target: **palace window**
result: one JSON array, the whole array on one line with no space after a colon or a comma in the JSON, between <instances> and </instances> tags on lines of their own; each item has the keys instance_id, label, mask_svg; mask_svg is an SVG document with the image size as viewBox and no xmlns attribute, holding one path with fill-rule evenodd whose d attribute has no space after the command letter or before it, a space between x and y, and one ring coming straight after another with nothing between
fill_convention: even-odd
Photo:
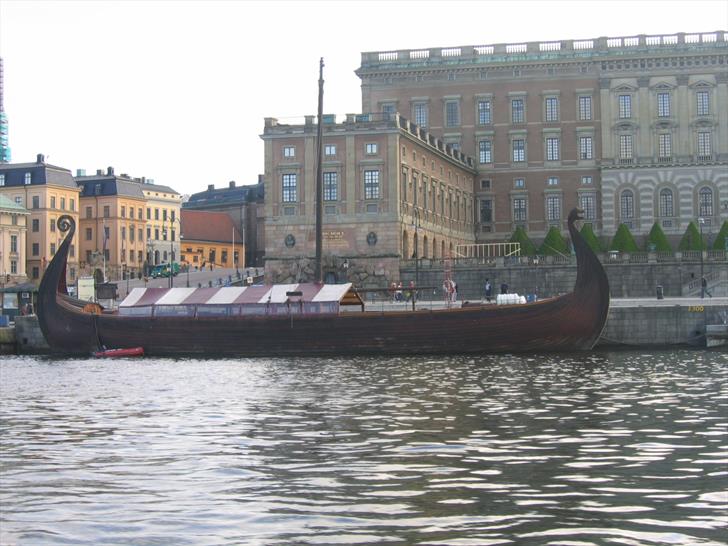
<instances>
[{"instance_id":1,"label":"palace window","mask_svg":"<svg viewBox=\"0 0 728 546\"><path fill-rule=\"evenodd\" d=\"M413 117L416 124L421 127L427 127L428 123L428 105L425 103L414 103L414 112Z\"/></svg>"},{"instance_id":2,"label":"palace window","mask_svg":"<svg viewBox=\"0 0 728 546\"><path fill-rule=\"evenodd\" d=\"M667 189L660 190L659 199L659 213L660 217L671 217L674 215L673 198L673 194L671 190Z\"/></svg>"},{"instance_id":3,"label":"palace window","mask_svg":"<svg viewBox=\"0 0 728 546\"><path fill-rule=\"evenodd\" d=\"M713 193L710 188L704 187L699 192L699 216L704 218L705 217L713 217Z\"/></svg>"},{"instance_id":4,"label":"palace window","mask_svg":"<svg viewBox=\"0 0 728 546\"><path fill-rule=\"evenodd\" d=\"M581 179L581 184L584 185L591 185L593 182L593 177L591 176L582 176Z\"/></svg>"},{"instance_id":5,"label":"palace window","mask_svg":"<svg viewBox=\"0 0 728 546\"><path fill-rule=\"evenodd\" d=\"M585 194L580 194L579 199L580 207L584 212L584 219L592 221L596 219L596 195L592 193L583 193Z\"/></svg>"},{"instance_id":6,"label":"palace window","mask_svg":"<svg viewBox=\"0 0 728 546\"><path fill-rule=\"evenodd\" d=\"M524 188L525 186L525 179L523 178L516 178L514 181L514 187L520 189Z\"/></svg>"},{"instance_id":7,"label":"palace window","mask_svg":"<svg viewBox=\"0 0 728 546\"><path fill-rule=\"evenodd\" d=\"M698 116L706 116L710 114L710 96L708 91L698 91L696 94L697 104L697 108L696 112Z\"/></svg>"},{"instance_id":8,"label":"palace window","mask_svg":"<svg viewBox=\"0 0 728 546\"><path fill-rule=\"evenodd\" d=\"M479 161L481 164L492 163L492 140L480 140L479 143Z\"/></svg>"},{"instance_id":9,"label":"palace window","mask_svg":"<svg viewBox=\"0 0 728 546\"><path fill-rule=\"evenodd\" d=\"M380 195L379 178L379 170L364 170L364 193L365 199L378 199Z\"/></svg>"},{"instance_id":10,"label":"palace window","mask_svg":"<svg viewBox=\"0 0 728 546\"><path fill-rule=\"evenodd\" d=\"M513 162L521 162L525 161L525 139L516 139L512 141L513 155Z\"/></svg>"},{"instance_id":11,"label":"palace window","mask_svg":"<svg viewBox=\"0 0 728 546\"><path fill-rule=\"evenodd\" d=\"M551 137L546 139L546 161L558 161L560 157L559 150L559 138Z\"/></svg>"},{"instance_id":12,"label":"palace window","mask_svg":"<svg viewBox=\"0 0 728 546\"><path fill-rule=\"evenodd\" d=\"M286 158L295 158L295 147L293 146L284 146L283 149L283 157Z\"/></svg>"},{"instance_id":13,"label":"palace window","mask_svg":"<svg viewBox=\"0 0 728 546\"><path fill-rule=\"evenodd\" d=\"M620 135L620 159L632 159L633 155L632 135Z\"/></svg>"},{"instance_id":14,"label":"palace window","mask_svg":"<svg viewBox=\"0 0 728 546\"><path fill-rule=\"evenodd\" d=\"M559 182L559 181L558 177L548 177L547 181L547 185L550 186L558 186Z\"/></svg>"},{"instance_id":15,"label":"palace window","mask_svg":"<svg viewBox=\"0 0 728 546\"><path fill-rule=\"evenodd\" d=\"M527 209L526 198L522 197L518 197L513 199L513 222L525 222L527 218Z\"/></svg>"},{"instance_id":16,"label":"palace window","mask_svg":"<svg viewBox=\"0 0 728 546\"><path fill-rule=\"evenodd\" d=\"M525 109L524 100L519 98L520 99L512 99L511 103L512 123L525 123Z\"/></svg>"},{"instance_id":17,"label":"palace window","mask_svg":"<svg viewBox=\"0 0 728 546\"><path fill-rule=\"evenodd\" d=\"M632 117L632 106L631 95L618 95L619 115L619 119L628 119Z\"/></svg>"},{"instance_id":18,"label":"palace window","mask_svg":"<svg viewBox=\"0 0 728 546\"><path fill-rule=\"evenodd\" d=\"M446 122L446 126L449 127L460 126L460 120L459 103L456 101L447 101L445 104Z\"/></svg>"},{"instance_id":19,"label":"palace window","mask_svg":"<svg viewBox=\"0 0 728 546\"><path fill-rule=\"evenodd\" d=\"M490 198L481 200L480 215L480 219L481 223L491 223L493 220L493 202Z\"/></svg>"},{"instance_id":20,"label":"palace window","mask_svg":"<svg viewBox=\"0 0 728 546\"><path fill-rule=\"evenodd\" d=\"M557 195L550 195L546 197L547 217L547 221L557 221L561 219L561 197Z\"/></svg>"},{"instance_id":21,"label":"palace window","mask_svg":"<svg viewBox=\"0 0 728 546\"><path fill-rule=\"evenodd\" d=\"M39 196L32 196L32 208L35 209L39 209L40 207L39 200Z\"/></svg>"},{"instance_id":22,"label":"palace window","mask_svg":"<svg viewBox=\"0 0 728 546\"><path fill-rule=\"evenodd\" d=\"M584 160L588 160L593 159L593 141L591 136L584 136L579 138L579 155L580 159Z\"/></svg>"},{"instance_id":23,"label":"palace window","mask_svg":"<svg viewBox=\"0 0 728 546\"><path fill-rule=\"evenodd\" d=\"M550 122L555 122L559 120L559 101L557 97L549 97L545 99L545 121Z\"/></svg>"},{"instance_id":24,"label":"palace window","mask_svg":"<svg viewBox=\"0 0 728 546\"><path fill-rule=\"evenodd\" d=\"M671 149L671 134L667 133L658 135L658 157L662 159L670 158L672 154Z\"/></svg>"},{"instance_id":25,"label":"palace window","mask_svg":"<svg viewBox=\"0 0 728 546\"><path fill-rule=\"evenodd\" d=\"M711 132L700 132L697 134L698 148L698 157L710 157L712 152L711 139Z\"/></svg>"},{"instance_id":26,"label":"palace window","mask_svg":"<svg viewBox=\"0 0 728 546\"><path fill-rule=\"evenodd\" d=\"M482 100L478 102L477 110L478 108L478 124L483 125L492 123L492 117L491 100Z\"/></svg>"},{"instance_id":27,"label":"palace window","mask_svg":"<svg viewBox=\"0 0 728 546\"><path fill-rule=\"evenodd\" d=\"M29 173L25 173L24 178L24 184L26 185L30 185L32 180L32 173L28 172Z\"/></svg>"},{"instance_id":28,"label":"palace window","mask_svg":"<svg viewBox=\"0 0 728 546\"><path fill-rule=\"evenodd\" d=\"M334 201L338 200L338 187L337 172L323 172L323 197L324 201Z\"/></svg>"},{"instance_id":29,"label":"palace window","mask_svg":"<svg viewBox=\"0 0 728 546\"><path fill-rule=\"evenodd\" d=\"M40 231L39 226L39 219L33 219L32 222L32 232L38 232Z\"/></svg>"},{"instance_id":30,"label":"palace window","mask_svg":"<svg viewBox=\"0 0 728 546\"><path fill-rule=\"evenodd\" d=\"M580 96L579 99L579 120L583 121L592 119L592 96Z\"/></svg>"},{"instance_id":31,"label":"palace window","mask_svg":"<svg viewBox=\"0 0 728 546\"><path fill-rule=\"evenodd\" d=\"M297 174L282 174L282 192L283 202L288 203L297 201Z\"/></svg>"},{"instance_id":32,"label":"palace window","mask_svg":"<svg viewBox=\"0 0 728 546\"><path fill-rule=\"evenodd\" d=\"M626 190L621 194L620 201L620 206L621 218L623 223L631 223L631 221L634 217L634 196L631 190Z\"/></svg>"},{"instance_id":33,"label":"palace window","mask_svg":"<svg viewBox=\"0 0 728 546\"><path fill-rule=\"evenodd\" d=\"M658 117L670 117L670 94L666 92L662 92L657 94Z\"/></svg>"},{"instance_id":34,"label":"palace window","mask_svg":"<svg viewBox=\"0 0 728 546\"><path fill-rule=\"evenodd\" d=\"M336 154L336 145L328 144L329 145L325 145L324 150L325 155L328 156L335 156Z\"/></svg>"},{"instance_id":35,"label":"palace window","mask_svg":"<svg viewBox=\"0 0 728 546\"><path fill-rule=\"evenodd\" d=\"M377 143L367 143L365 147L366 154L369 155L373 155L378 153L378 148Z\"/></svg>"}]
</instances>

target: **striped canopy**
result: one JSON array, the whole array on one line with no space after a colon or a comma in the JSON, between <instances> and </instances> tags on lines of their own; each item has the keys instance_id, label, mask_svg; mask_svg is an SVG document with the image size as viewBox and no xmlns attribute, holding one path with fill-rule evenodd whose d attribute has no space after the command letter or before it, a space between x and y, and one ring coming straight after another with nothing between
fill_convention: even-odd
<instances>
[{"instance_id":1,"label":"striped canopy","mask_svg":"<svg viewBox=\"0 0 728 546\"><path fill-rule=\"evenodd\" d=\"M288 302L310 302L317 303L334 302L346 305L361 305L362 301L357 293L352 289L352 284L319 284L308 283L304 284L294 284L240 287L194 288L134 288L119 305L120 308L173 305L198 305L267 304L284 304Z\"/></svg>"}]
</instances>

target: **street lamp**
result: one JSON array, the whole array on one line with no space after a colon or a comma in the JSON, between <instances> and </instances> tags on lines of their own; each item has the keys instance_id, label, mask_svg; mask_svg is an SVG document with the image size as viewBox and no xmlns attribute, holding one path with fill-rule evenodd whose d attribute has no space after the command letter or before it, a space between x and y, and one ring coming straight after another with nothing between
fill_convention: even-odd
<instances>
[{"instance_id":1,"label":"street lamp","mask_svg":"<svg viewBox=\"0 0 728 546\"><path fill-rule=\"evenodd\" d=\"M415 289L412 294L413 302L413 307L416 300L416 296L417 290L419 286L419 255L418 251L419 243L419 237L418 233L420 226L420 214L418 209L414 207L413 212L414 222L413 226L415 231L414 246L414 251L413 255L415 259Z\"/></svg>"},{"instance_id":2,"label":"street lamp","mask_svg":"<svg viewBox=\"0 0 728 546\"><path fill-rule=\"evenodd\" d=\"M701 294L701 299L703 299L705 294L705 288L706 282L704 276L704 271L703 248L703 236L702 227L706 220L702 217L699 217L698 219L700 235L700 272Z\"/></svg>"}]
</instances>

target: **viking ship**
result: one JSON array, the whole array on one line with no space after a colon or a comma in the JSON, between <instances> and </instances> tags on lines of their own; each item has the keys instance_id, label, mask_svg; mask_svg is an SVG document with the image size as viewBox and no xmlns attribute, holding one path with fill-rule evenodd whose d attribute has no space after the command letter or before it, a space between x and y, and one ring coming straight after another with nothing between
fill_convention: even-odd
<instances>
[{"instance_id":1,"label":"viking ship","mask_svg":"<svg viewBox=\"0 0 728 546\"><path fill-rule=\"evenodd\" d=\"M307 284L206 288L134 289L114 312L68 297L66 286L66 262L76 226L72 217L64 214L56 224L67 235L45 272L39 288L38 311L40 326L50 347L54 352L84 354L123 350L142 351L146 355L315 356L473 353L590 350L598 340L605 324L609 306L609 286L603 267L574 225L580 214L575 208L568 217L568 226L577 261L577 276L573 292L558 297L524 304L500 305L465 305L453 308L378 311L366 310L361 296L351 284L326 285L321 282L322 219L322 158L323 62L321 58L319 78L316 195L316 282Z\"/></svg>"},{"instance_id":2,"label":"viking ship","mask_svg":"<svg viewBox=\"0 0 728 546\"><path fill-rule=\"evenodd\" d=\"M573 291L567 294L526 304L465 306L439 309L367 310L361 296L351 284L330 285L318 283L214 288L133 289L117 310L109 311L76 300L65 293L65 269L70 246L76 228L74 220L66 214L59 219L58 226L67 235L45 272L39 288L38 313L40 326L52 352L87 355L105 348L123 349L141 347L145 355L298 356L430 354L561 351L590 350L598 340L605 324L609 306L609 285L603 267L575 226L579 211L573 209L568 218L568 226L577 261L577 275Z\"/></svg>"}]
</instances>

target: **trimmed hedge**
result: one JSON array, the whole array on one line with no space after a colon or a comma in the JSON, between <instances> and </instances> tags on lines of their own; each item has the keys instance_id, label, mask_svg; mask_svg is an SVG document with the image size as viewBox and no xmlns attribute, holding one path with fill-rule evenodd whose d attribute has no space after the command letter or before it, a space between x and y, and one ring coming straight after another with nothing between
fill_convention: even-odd
<instances>
[{"instance_id":1,"label":"trimmed hedge","mask_svg":"<svg viewBox=\"0 0 728 546\"><path fill-rule=\"evenodd\" d=\"M715 239L713 243L713 250L726 250L725 242L728 237L728 221L724 221L718 234Z\"/></svg>"},{"instance_id":2,"label":"trimmed hedge","mask_svg":"<svg viewBox=\"0 0 728 546\"><path fill-rule=\"evenodd\" d=\"M521 256L531 256L536 255L537 251L535 244L531 241L526 232L522 226L518 226L515 230L510 239L510 242L515 242L520 243L521 247Z\"/></svg>"},{"instance_id":3,"label":"trimmed hedge","mask_svg":"<svg viewBox=\"0 0 728 546\"><path fill-rule=\"evenodd\" d=\"M591 223L586 223L581 227L580 233L584 238L589 247L591 248L594 253L600 253L604 251L602 245L597 237L594 232Z\"/></svg>"},{"instance_id":4,"label":"trimmed hedge","mask_svg":"<svg viewBox=\"0 0 728 546\"><path fill-rule=\"evenodd\" d=\"M653 244L656 252L671 252L672 248L659 223L655 222L653 225L645 243L645 250L650 251L650 245Z\"/></svg>"},{"instance_id":5,"label":"trimmed hedge","mask_svg":"<svg viewBox=\"0 0 728 546\"><path fill-rule=\"evenodd\" d=\"M695 223L691 221L688 226L678 246L678 250L683 251L699 251L705 249L705 242L701 239L699 230Z\"/></svg>"},{"instance_id":6,"label":"trimmed hedge","mask_svg":"<svg viewBox=\"0 0 728 546\"><path fill-rule=\"evenodd\" d=\"M613 238L610 246L610 250L625 252L638 252L639 250L637 245L628 227L624 224L620 224Z\"/></svg>"},{"instance_id":7,"label":"trimmed hedge","mask_svg":"<svg viewBox=\"0 0 728 546\"><path fill-rule=\"evenodd\" d=\"M568 255L570 252L566 241L558 229L553 226L551 226L540 248L539 253L543 255L554 255L559 254Z\"/></svg>"}]
</instances>

